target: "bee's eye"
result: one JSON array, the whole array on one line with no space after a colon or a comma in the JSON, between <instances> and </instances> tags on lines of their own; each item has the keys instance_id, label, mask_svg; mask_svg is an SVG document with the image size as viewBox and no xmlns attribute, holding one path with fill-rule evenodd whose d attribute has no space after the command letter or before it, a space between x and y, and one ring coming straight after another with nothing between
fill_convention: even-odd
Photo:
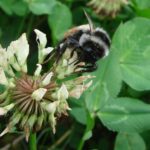
<instances>
[{"instance_id":1,"label":"bee's eye","mask_svg":"<svg viewBox=\"0 0 150 150\"><path fill-rule=\"evenodd\" d=\"M102 48L98 45L100 44L94 43L94 48L98 50Z\"/></svg>"},{"instance_id":2,"label":"bee's eye","mask_svg":"<svg viewBox=\"0 0 150 150\"><path fill-rule=\"evenodd\" d=\"M99 48L99 45L98 44L94 44L96 48Z\"/></svg>"},{"instance_id":3,"label":"bee's eye","mask_svg":"<svg viewBox=\"0 0 150 150\"><path fill-rule=\"evenodd\" d=\"M86 50L87 52L91 52L92 50L92 48L91 47L87 47Z\"/></svg>"},{"instance_id":4,"label":"bee's eye","mask_svg":"<svg viewBox=\"0 0 150 150\"><path fill-rule=\"evenodd\" d=\"M93 48L93 46L88 44L89 45L84 45L83 48L86 52L91 52Z\"/></svg>"}]
</instances>

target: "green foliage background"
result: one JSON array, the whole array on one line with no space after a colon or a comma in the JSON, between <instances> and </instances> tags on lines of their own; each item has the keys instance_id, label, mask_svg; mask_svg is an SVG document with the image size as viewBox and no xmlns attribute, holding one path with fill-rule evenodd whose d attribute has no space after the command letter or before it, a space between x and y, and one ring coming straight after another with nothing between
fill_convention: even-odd
<instances>
[{"instance_id":1,"label":"green foliage background","mask_svg":"<svg viewBox=\"0 0 150 150\"><path fill-rule=\"evenodd\" d=\"M26 32L32 49L29 61L33 63L33 67L29 69L32 71L35 67L36 62L37 50L33 29L37 28L46 33L49 41L48 44L55 47L57 43L63 37L64 33L71 27L87 23L86 19L83 12L83 7L91 17L95 25L102 27L108 31L112 39L112 43L110 51L110 55L106 58L99 61L97 71L91 73L96 76L92 87L78 100L74 100L70 99L69 102L72 109L68 118L61 118L58 122L56 135L53 135L49 126L37 134L37 144L39 150L51 149L60 150L70 149L71 150L91 149L106 150L150 150L150 74L150 0L135 0L129 1L129 5L125 6L117 16L113 19L108 18L102 19L92 11L93 10L86 5L89 0L0 0L0 43L5 47L13 40L17 39L23 32ZM7 135L0 139L0 149L4 148L13 149L28 149L26 141L20 132ZM0 121L6 123L7 119L0 118ZM1 125L0 127L2 131L3 125Z\"/></svg>"}]
</instances>

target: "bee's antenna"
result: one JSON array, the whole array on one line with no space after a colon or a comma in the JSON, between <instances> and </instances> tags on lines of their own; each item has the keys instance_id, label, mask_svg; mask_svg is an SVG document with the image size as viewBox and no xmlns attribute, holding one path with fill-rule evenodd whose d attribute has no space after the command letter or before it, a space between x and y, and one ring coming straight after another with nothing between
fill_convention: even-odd
<instances>
[{"instance_id":1,"label":"bee's antenna","mask_svg":"<svg viewBox=\"0 0 150 150\"><path fill-rule=\"evenodd\" d=\"M83 10L85 15L87 19L89 24L90 30L92 33L94 31L94 27L93 23L91 19L84 9Z\"/></svg>"}]
</instances>

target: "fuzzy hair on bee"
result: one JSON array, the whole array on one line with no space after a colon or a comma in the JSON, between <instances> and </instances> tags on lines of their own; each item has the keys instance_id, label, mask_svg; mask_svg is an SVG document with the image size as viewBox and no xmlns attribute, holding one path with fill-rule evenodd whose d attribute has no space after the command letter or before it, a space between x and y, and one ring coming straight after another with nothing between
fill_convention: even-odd
<instances>
[{"instance_id":1,"label":"fuzzy hair on bee","mask_svg":"<svg viewBox=\"0 0 150 150\"><path fill-rule=\"evenodd\" d=\"M83 66L78 65L79 68L82 68L82 72L91 72L97 69L97 65L96 62L100 59L108 55L111 42L110 38L106 31L104 29L97 27L95 28L90 18L84 10L84 12L86 17L88 21L88 24L83 25L79 26L73 28L68 31L55 49L56 49L55 53L56 55L57 63L67 49L69 49L71 52L71 56L69 57L72 57L75 51L77 54L77 60L73 63L78 64L81 62L83 62L86 64Z\"/></svg>"}]
</instances>

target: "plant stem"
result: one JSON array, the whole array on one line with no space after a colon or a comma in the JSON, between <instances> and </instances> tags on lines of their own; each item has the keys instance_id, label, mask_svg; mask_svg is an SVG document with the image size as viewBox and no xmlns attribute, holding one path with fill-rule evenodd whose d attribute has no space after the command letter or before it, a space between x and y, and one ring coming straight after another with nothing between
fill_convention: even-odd
<instances>
[{"instance_id":1,"label":"plant stem","mask_svg":"<svg viewBox=\"0 0 150 150\"><path fill-rule=\"evenodd\" d=\"M37 146L36 137L36 133L31 133L29 139L29 150L37 150Z\"/></svg>"},{"instance_id":2,"label":"plant stem","mask_svg":"<svg viewBox=\"0 0 150 150\"><path fill-rule=\"evenodd\" d=\"M24 28L25 23L27 16L24 16L20 23L18 30L16 34L17 39L18 38L22 32Z\"/></svg>"},{"instance_id":3,"label":"plant stem","mask_svg":"<svg viewBox=\"0 0 150 150\"><path fill-rule=\"evenodd\" d=\"M31 16L30 16L28 25L27 30L27 38L29 38L31 32L33 27L34 19L34 15L32 13Z\"/></svg>"},{"instance_id":4,"label":"plant stem","mask_svg":"<svg viewBox=\"0 0 150 150\"><path fill-rule=\"evenodd\" d=\"M66 132L65 133L65 134L56 141L49 149L49 150L53 150L57 148L57 146L63 142L71 133L72 132L72 128L70 129Z\"/></svg>"}]
</instances>

